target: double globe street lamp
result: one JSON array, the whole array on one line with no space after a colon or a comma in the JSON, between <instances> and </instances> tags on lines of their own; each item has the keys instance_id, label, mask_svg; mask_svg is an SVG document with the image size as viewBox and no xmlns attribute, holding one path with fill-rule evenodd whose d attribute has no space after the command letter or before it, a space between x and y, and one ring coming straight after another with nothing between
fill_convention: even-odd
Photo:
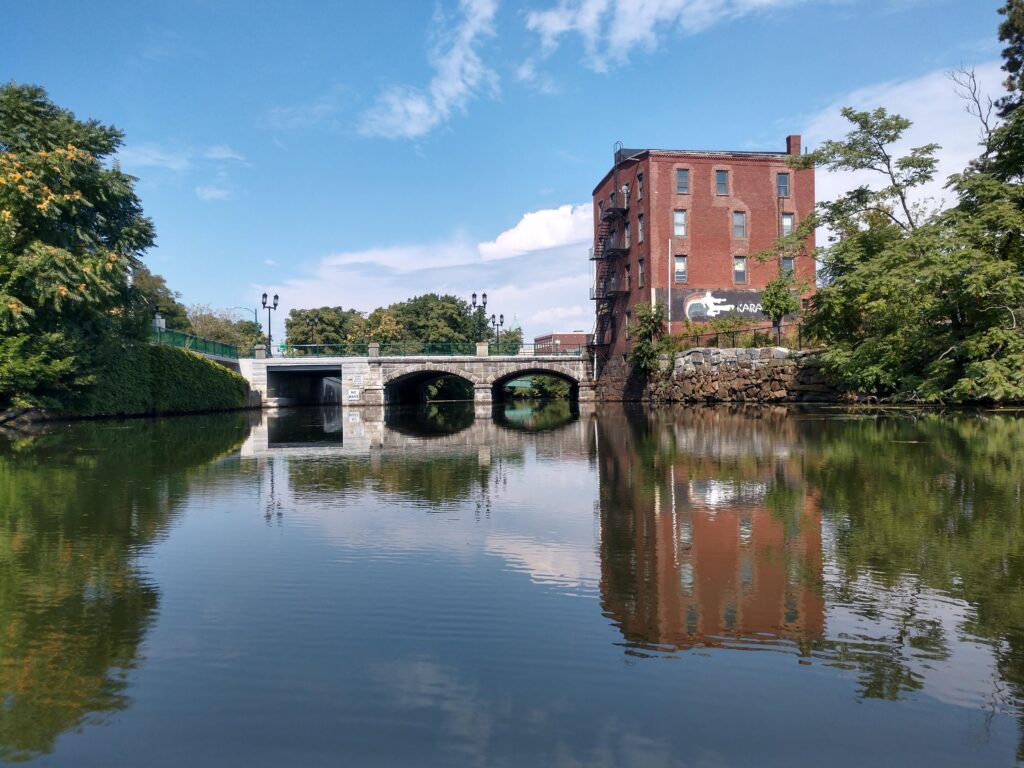
<instances>
[{"instance_id":1,"label":"double globe street lamp","mask_svg":"<svg viewBox=\"0 0 1024 768\"><path fill-rule=\"evenodd\" d=\"M485 315L487 304L487 294L482 292L482 302L478 307L477 300L477 295L474 291L471 296L472 303L471 304L476 322L476 341L481 341L482 321Z\"/></svg>"},{"instance_id":2,"label":"double globe street lamp","mask_svg":"<svg viewBox=\"0 0 1024 768\"><path fill-rule=\"evenodd\" d=\"M496 318L493 313L490 318L490 322L494 329L495 337L495 346L498 353L500 353L500 329L504 324L504 318L503 313Z\"/></svg>"},{"instance_id":3,"label":"double globe street lamp","mask_svg":"<svg viewBox=\"0 0 1024 768\"><path fill-rule=\"evenodd\" d=\"M267 331L267 356L272 357L272 340L271 317L271 311L278 309L279 296L274 293L272 304L268 304L268 294L264 292L262 295L262 305L267 311L268 320Z\"/></svg>"}]
</instances>

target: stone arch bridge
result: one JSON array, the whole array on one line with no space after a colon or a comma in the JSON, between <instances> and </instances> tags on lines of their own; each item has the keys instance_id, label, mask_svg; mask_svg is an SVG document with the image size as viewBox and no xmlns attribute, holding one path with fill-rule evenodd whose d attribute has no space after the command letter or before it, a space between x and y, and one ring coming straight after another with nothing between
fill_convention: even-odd
<instances>
[{"instance_id":1,"label":"stone arch bridge","mask_svg":"<svg viewBox=\"0 0 1024 768\"><path fill-rule=\"evenodd\" d=\"M586 357L559 355L510 355L506 356L424 356L315 357L246 359L239 361L241 372L253 389L261 393L264 403L272 407L316 403L336 403L346 406L370 406L415 402L423 399L423 388L432 380L449 375L462 378L473 386L475 404L486 405L501 399L504 385L509 381L531 374L543 374L563 379L570 384L571 397L581 402L591 402L595 398L592 363Z\"/></svg>"}]
</instances>

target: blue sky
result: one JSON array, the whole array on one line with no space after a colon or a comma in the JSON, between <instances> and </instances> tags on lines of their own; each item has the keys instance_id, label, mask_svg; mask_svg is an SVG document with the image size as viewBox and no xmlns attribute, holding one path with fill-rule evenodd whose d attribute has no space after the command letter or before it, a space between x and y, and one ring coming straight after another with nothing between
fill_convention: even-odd
<instances>
[{"instance_id":1,"label":"blue sky","mask_svg":"<svg viewBox=\"0 0 1024 768\"><path fill-rule=\"evenodd\" d=\"M475 0L280 3L251 0L124 1L8 0L0 33L0 78L43 85L57 103L125 130L122 166L137 177L144 208L157 226L158 244L146 261L192 304L254 306L263 290L281 293L282 308L334 304L365 310L424 292L489 293L493 310L518 319L527 335L592 326L589 284L590 190L609 167L613 143L660 148L782 149L786 133L802 133L808 145L843 133L838 107L884 105L916 120L912 139L942 143L944 171L952 172L974 153L975 132L944 73L961 64L976 67L981 81L995 96L1000 85L997 0L537 0L527 3ZM819 177L819 198L828 197L850 180Z\"/></svg>"}]
</instances>

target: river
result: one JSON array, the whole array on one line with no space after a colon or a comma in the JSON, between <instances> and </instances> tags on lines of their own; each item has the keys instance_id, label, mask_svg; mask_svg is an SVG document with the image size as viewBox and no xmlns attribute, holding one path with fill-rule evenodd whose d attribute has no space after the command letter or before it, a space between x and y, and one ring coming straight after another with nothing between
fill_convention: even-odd
<instances>
[{"instance_id":1,"label":"river","mask_svg":"<svg viewBox=\"0 0 1024 768\"><path fill-rule=\"evenodd\" d=\"M1013 412L859 412L772 407L664 408L609 406L581 413L564 402L501 405L492 416L461 403L392 411L312 409L54 425L37 437L0 438L0 763L66 766L957 766L1012 765L1024 755L1024 416Z\"/></svg>"}]
</instances>

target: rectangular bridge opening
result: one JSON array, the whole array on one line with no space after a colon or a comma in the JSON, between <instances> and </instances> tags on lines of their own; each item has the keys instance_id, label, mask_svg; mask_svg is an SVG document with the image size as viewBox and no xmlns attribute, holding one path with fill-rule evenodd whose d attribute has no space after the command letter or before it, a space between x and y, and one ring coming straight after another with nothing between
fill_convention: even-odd
<instances>
[{"instance_id":1,"label":"rectangular bridge opening","mask_svg":"<svg viewBox=\"0 0 1024 768\"><path fill-rule=\"evenodd\" d=\"M267 398L280 406L299 406L340 404L342 400L342 384L339 370L308 368L292 366L278 368L268 367L267 374Z\"/></svg>"}]
</instances>

